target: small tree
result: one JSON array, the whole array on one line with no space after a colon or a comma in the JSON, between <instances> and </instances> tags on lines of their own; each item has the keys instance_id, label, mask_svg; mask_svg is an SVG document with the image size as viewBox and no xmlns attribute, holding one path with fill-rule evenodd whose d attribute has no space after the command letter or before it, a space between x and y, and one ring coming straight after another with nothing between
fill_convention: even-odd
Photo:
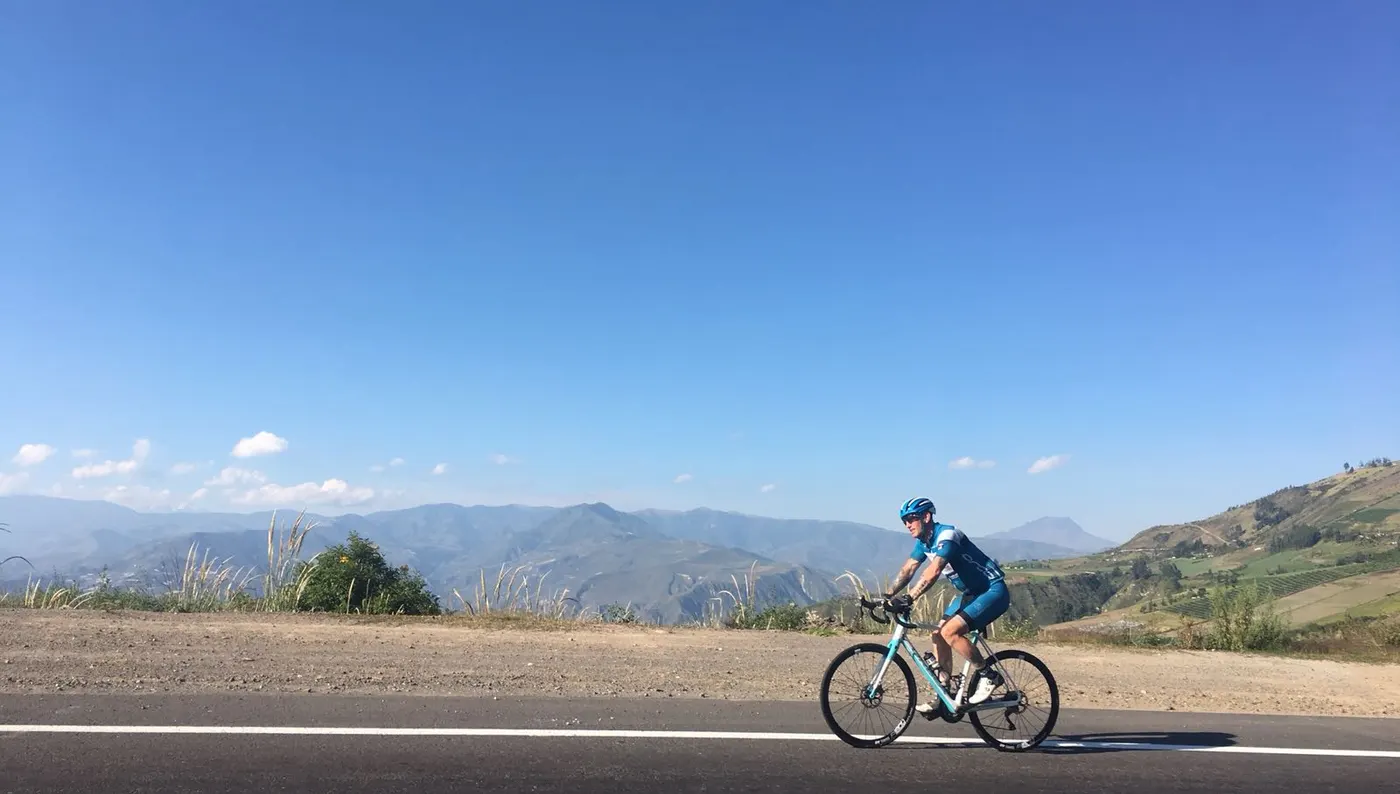
<instances>
[{"instance_id":1,"label":"small tree","mask_svg":"<svg viewBox=\"0 0 1400 794\"><path fill-rule=\"evenodd\" d=\"M423 577L404 564L395 569L389 565L376 545L352 531L344 544L332 546L322 553L307 574L308 580L300 604L303 609L333 612L358 612L368 614L441 614L441 608L437 597L430 592ZM298 564L298 577L311 563L303 561Z\"/></svg>"},{"instance_id":2,"label":"small tree","mask_svg":"<svg viewBox=\"0 0 1400 794\"><path fill-rule=\"evenodd\" d=\"M1168 560L1163 562L1159 565L1162 580L1169 592L1173 592L1180 589L1180 583L1182 576L1180 569L1174 562Z\"/></svg>"}]
</instances>

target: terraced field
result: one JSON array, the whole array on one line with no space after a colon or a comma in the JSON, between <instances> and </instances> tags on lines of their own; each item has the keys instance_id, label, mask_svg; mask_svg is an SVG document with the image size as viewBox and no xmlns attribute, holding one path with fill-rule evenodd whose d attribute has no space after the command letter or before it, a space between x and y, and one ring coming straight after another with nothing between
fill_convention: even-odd
<instances>
[{"instance_id":1,"label":"terraced field","mask_svg":"<svg viewBox=\"0 0 1400 794\"><path fill-rule=\"evenodd\" d=\"M1274 611L1294 626L1300 626L1338 614L1345 614L1352 609L1400 594L1400 571L1366 574L1335 581L1279 599L1274 605Z\"/></svg>"},{"instance_id":2,"label":"terraced field","mask_svg":"<svg viewBox=\"0 0 1400 794\"><path fill-rule=\"evenodd\" d=\"M1400 550L1383 553L1367 562L1253 578L1241 581L1242 585L1253 583L1258 585L1262 597L1269 600L1282 598L1339 579L1393 569L1400 565ZM1208 596L1188 599L1163 607L1164 611L1170 611L1188 617L1201 620L1209 619L1211 614L1211 604Z\"/></svg>"}]
</instances>

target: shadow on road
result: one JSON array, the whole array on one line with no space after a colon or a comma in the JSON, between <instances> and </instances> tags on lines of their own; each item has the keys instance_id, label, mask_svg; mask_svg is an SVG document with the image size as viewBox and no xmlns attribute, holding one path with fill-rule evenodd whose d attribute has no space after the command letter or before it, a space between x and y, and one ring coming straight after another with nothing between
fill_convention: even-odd
<instances>
[{"instance_id":1,"label":"shadow on road","mask_svg":"<svg viewBox=\"0 0 1400 794\"><path fill-rule=\"evenodd\" d=\"M1189 748L1234 746L1237 742L1234 734L1215 731L1153 731L1149 732L1114 732L1051 736L1037 751L1048 754L1089 754L1094 753L1169 750Z\"/></svg>"},{"instance_id":2,"label":"shadow on road","mask_svg":"<svg viewBox=\"0 0 1400 794\"><path fill-rule=\"evenodd\" d=\"M1236 734L1216 731L1143 731L1139 732L1104 732L1062 735L1053 734L1030 753L1070 755L1124 752L1147 752L1237 746ZM916 741L897 742L882 749L891 750L929 751L936 748L951 749L949 744L929 745ZM975 736L970 736L957 746L961 749L993 749Z\"/></svg>"}]
</instances>

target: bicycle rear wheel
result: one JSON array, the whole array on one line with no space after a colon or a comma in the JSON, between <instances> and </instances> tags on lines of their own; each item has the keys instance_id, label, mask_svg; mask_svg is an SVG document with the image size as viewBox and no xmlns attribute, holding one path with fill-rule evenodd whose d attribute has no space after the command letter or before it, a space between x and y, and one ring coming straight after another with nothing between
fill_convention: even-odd
<instances>
[{"instance_id":1,"label":"bicycle rear wheel","mask_svg":"<svg viewBox=\"0 0 1400 794\"><path fill-rule=\"evenodd\" d=\"M1008 708L969 712L968 717L975 731L983 741L1000 751L1020 752L1036 747L1050 734L1057 720L1059 707L1059 696L1056 682L1048 667L1034 655L1022 650L1003 650L992 655L987 664L1000 672L1004 680L987 700L1005 699L1012 691L1019 695L1019 704ZM1044 726L1020 738L1010 738L1027 725L1027 718L1043 714Z\"/></svg>"},{"instance_id":2,"label":"bicycle rear wheel","mask_svg":"<svg viewBox=\"0 0 1400 794\"><path fill-rule=\"evenodd\" d=\"M832 660L824 674L820 691L820 704L825 721L833 732L846 743L859 748L873 748L890 744L907 729L914 714L917 692L914 675L907 661L900 655L895 655L877 687L872 692L867 690L889 649L886 645L871 642L854 645L841 652ZM838 716L868 729L858 732L845 728Z\"/></svg>"}]
</instances>

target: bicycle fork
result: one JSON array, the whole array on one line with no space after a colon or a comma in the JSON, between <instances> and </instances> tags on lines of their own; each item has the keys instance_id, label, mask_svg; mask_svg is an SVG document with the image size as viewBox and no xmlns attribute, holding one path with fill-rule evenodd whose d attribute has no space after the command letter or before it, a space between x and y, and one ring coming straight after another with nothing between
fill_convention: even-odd
<instances>
[{"instance_id":1,"label":"bicycle fork","mask_svg":"<svg viewBox=\"0 0 1400 794\"><path fill-rule=\"evenodd\" d=\"M905 648L916 666L933 688L937 697L950 713L957 711L957 704L960 700L961 692L958 699L952 699L938 681L937 677L919 655L916 648L907 640L908 628L902 624L897 624L887 645L887 650L881 663L867 686L866 699L873 701L889 666L901 647ZM966 685L965 681L960 689L965 689Z\"/></svg>"},{"instance_id":2,"label":"bicycle fork","mask_svg":"<svg viewBox=\"0 0 1400 794\"><path fill-rule=\"evenodd\" d=\"M873 700L876 691L880 686L891 662L896 654L907 633L907 627L897 624L887 646L887 651L874 675L866 688L866 700Z\"/></svg>"}]
</instances>

